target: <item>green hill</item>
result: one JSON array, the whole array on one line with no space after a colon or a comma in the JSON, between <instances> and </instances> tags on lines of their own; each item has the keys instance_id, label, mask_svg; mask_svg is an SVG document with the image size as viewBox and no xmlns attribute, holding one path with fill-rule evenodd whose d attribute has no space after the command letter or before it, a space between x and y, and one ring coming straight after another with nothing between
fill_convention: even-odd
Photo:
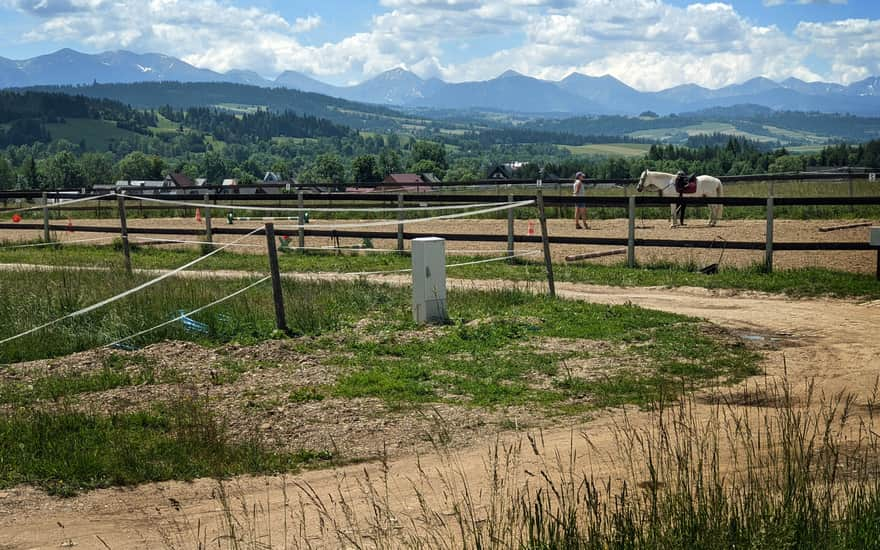
<instances>
[{"instance_id":1,"label":"green hill","mask_svg":"<svg viewBox=\"0 0 880 550\"><path fill-rule=\"evenodd\" d=\"M87 150L106 150L114 143L125 139L129 140L137 138L138 134L129 130L122 129L117 126L115 121L75 118L69 118L63 122L47 123L45 126L53 140L64 139L76 144L84 143Z\"/></svg>"}]
</instances>

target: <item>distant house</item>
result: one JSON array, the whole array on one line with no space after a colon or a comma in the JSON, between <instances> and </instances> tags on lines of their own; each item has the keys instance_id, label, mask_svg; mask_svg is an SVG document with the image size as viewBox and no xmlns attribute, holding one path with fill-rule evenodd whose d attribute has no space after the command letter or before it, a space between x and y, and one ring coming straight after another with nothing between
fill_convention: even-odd
<instances>
[{"instance_id":1,"label":"distant house","mask_svg":"<svg viewBox=\"0 0 880 550\"><path fill-rule=\"evenodd\" d=\"M172 183L167 180L118 180L113 184L97 184L92 187L93 191L98 192L131 192L139 194L158 194L166 191L172 187Z\"/></svg>"},{"instance_id":2,"label":"distant house","mask_svg":"<svg viewBox=\"0 0 880 550\"><path fill-rule=\"evenodd\" d=\"M499 164L494 166L492 170L487 174L487 179L494 180L504 180L511 179L513 174L513 170L509 166L505 164Z\"/></svg>"},{"instance_id":3,"label":"distant house","mask_svg":"<svg viewBox=\"0 0 880 550\"><path fill-rule=\"evenodd\" d=\"M168 174L165 178L166 187L177 188L175 189L186 190L195 187L195 182L187 176L181 173L172 173L174 172Z\"/></svg>"},{"instance_id":4,"label":"distant house","mask_svg":"<svg viewBox=\"0 0 880 550\"><path fill-rule=\"evenodd\" d=\"M392 173L385 177L383 183L399 185L420 185L425 183L421 175L413 173Z\"/></svg>"},{"instance_id":5,"label":"distant house","mask_svg":"<svg viewBox=\"0 0 880 550\"><path fill-rule=\"evenodd\" d=\"M376 187L376 191L392 191L419 192L425 192L433 190L434 184L440 181L432 174L400 173L392 173L385 177L381 185Z\"/></svg>"},{"instance_id":6,"label":"distant house","mask_svg":"<svg viewBox=\"0 0 880 550\"><path fill-rule=\"evenodd\" d=\"M278 180L260 181L250 184L241 183L238 179L228 178L223 180L217 191L218 193L227 194L247 195L260 194L274 194L290 192L296 182Z\"/></svg>"},{"instance_id":7,"label":"distant house","mask_svg":"<svg viewBox=\"0 0 880 550\"><path fill-rule=\"evenodd\" d=\"M436 184L440 184L441 180L436 176L432 173L428 172L430 173L425 173L421 174L422 178L425 183L433 185Z\"/></svg>"}]
</instances>

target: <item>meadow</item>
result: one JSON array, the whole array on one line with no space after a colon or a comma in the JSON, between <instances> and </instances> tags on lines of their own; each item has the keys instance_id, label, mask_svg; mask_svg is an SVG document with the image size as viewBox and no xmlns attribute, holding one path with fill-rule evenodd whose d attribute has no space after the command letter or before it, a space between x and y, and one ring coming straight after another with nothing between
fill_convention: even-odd
<instances>
[{"instance_id":1,"label":"meadow","mask_svg":"<svg viewBox=\"0 0 880 550\"><path fill-rule=\"evenodd\" d=\"M230 293L252 280L209 278L175 279L94 312L71 318L0 346L0 405L7 413L0 425L0 445L6 458L0 466L0 488L28 482L60 495L91 488L169 479L290 471L305 463L368 458L330 448L309 448L294 440L274 447L256 436L255 424L278 407L279 398L295 404L327 401L338 412L371 398L392 413L440 405L491 410L527 406L535 416L580 415L598 408L647 403L686 388L732 383L757 372L758 355L745 345L695 319L628 306L606 306L548 298L524 290L450 291L448 325L421 328L411 321L408 289L364 282L285 281L283 289L291 338L271 361L229 354L244 347L258 351L276 338L271 289L266 284L192 317L206 328L195 330L180 321L108 349L102 347ZM70 313L140 282L144 277L70 269L44 272L12 271L4 273L0 305L0 337L7 337ZM312 356L328 375L317 384L299 382L288 360ZM162 360L163 342L194 342L187 354L199 367ZM254 387L252 377L270 373L289 381ZM209 397L220 391L222 402Z\"/></svg>"}]
</instances>

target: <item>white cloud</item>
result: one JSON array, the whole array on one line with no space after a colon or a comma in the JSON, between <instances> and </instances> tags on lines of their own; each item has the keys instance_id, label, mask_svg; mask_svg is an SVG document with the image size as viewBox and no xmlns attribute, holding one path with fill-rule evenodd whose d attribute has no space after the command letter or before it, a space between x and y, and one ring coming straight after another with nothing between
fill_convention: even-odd
<instances>
[{"instance_id":1,"label":"white cloud","mask_svg":"<svg viewBox=\"0 0 880 550\"><path fill-rule=\"evenodd\" d=\"M201 67L224 71L235 68L253 69L269 77L289 68L339 82L359 81L394 67L405 67L424 77L441 77L451 81L486 80L510 68L535 77L559 79L574 71L612 75L640 89L655 90L687 82L714 88L759 76L781 79L790 76L848 82L880 72L880 38L880 21L861 19L822 23L801 23L789 34L774 26L761 26L738 12L729 3L707 2L678 7L661 0L379 0L385 11L373 17L368 30L319 45L303 45L296 36L323 25L320 15L305 14L291 21L268 9L236 6L229 0L144 0L136 3L113 0L0 0L4 4L41 18L41 23L25 36L32 41L73 41L98 49L124 48L169 53ZM468 59L462 45L490 41L507 46L491 54ZM765 0L765 5L784 2L816 3L820 0ZM846 0L822 0L836 4ZM815 58L823 62L819 70Z\"/></svg>"},{"instance_id":2,"label":"white cloud","mask_svg":"<svg viewBox=\"0 0 880 550\"><path fill-rule=\"evenodd\" d=\"M846 5L849 0L764 0L763 3L765 6L772 7L788 4L811 5L827 5L831 4L836 5Z\"/></svg>"},{"instance_id":3,"label":"white cloud","mask_svg":"<svg viewBox=\"0 0 880 550\"><path fill-rule=\"evenodd\" d=\"M320 16L313 15L308 17L300 18L296 19L293 27L296 32L307 32L313 30L317 28L321 25L322 21Z\"/></svg>"},{"instance_id":4,"label":"white cloud","mask_svg":"<svg viewBox=\"0 0 880 550\"><path fill-rule=\"evenodd\" d=\"M832 72L840 82L849 83L868 77L880 74L880 20L856 19L848 19L827 23L800 23L795 30L795 35L807 43L812 44L815 51L831 64Z\"/></svg>"}]
</instances>

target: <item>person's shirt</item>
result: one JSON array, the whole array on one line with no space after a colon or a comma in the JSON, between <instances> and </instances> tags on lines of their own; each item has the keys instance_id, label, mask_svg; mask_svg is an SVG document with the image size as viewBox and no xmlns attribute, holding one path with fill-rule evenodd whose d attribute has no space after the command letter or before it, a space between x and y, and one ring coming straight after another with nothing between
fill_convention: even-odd
<instances>
[{"instance_id":1,"label":"person's shirt","mask_svg":"<svg viewBox=\"0 0 880 550\"><path fill-rule=\"evenodd\" d=\"M586 185L584 181L575 180L573 187L573 196L584 197L586 196Z\"/></svg>"}]
</instances>

